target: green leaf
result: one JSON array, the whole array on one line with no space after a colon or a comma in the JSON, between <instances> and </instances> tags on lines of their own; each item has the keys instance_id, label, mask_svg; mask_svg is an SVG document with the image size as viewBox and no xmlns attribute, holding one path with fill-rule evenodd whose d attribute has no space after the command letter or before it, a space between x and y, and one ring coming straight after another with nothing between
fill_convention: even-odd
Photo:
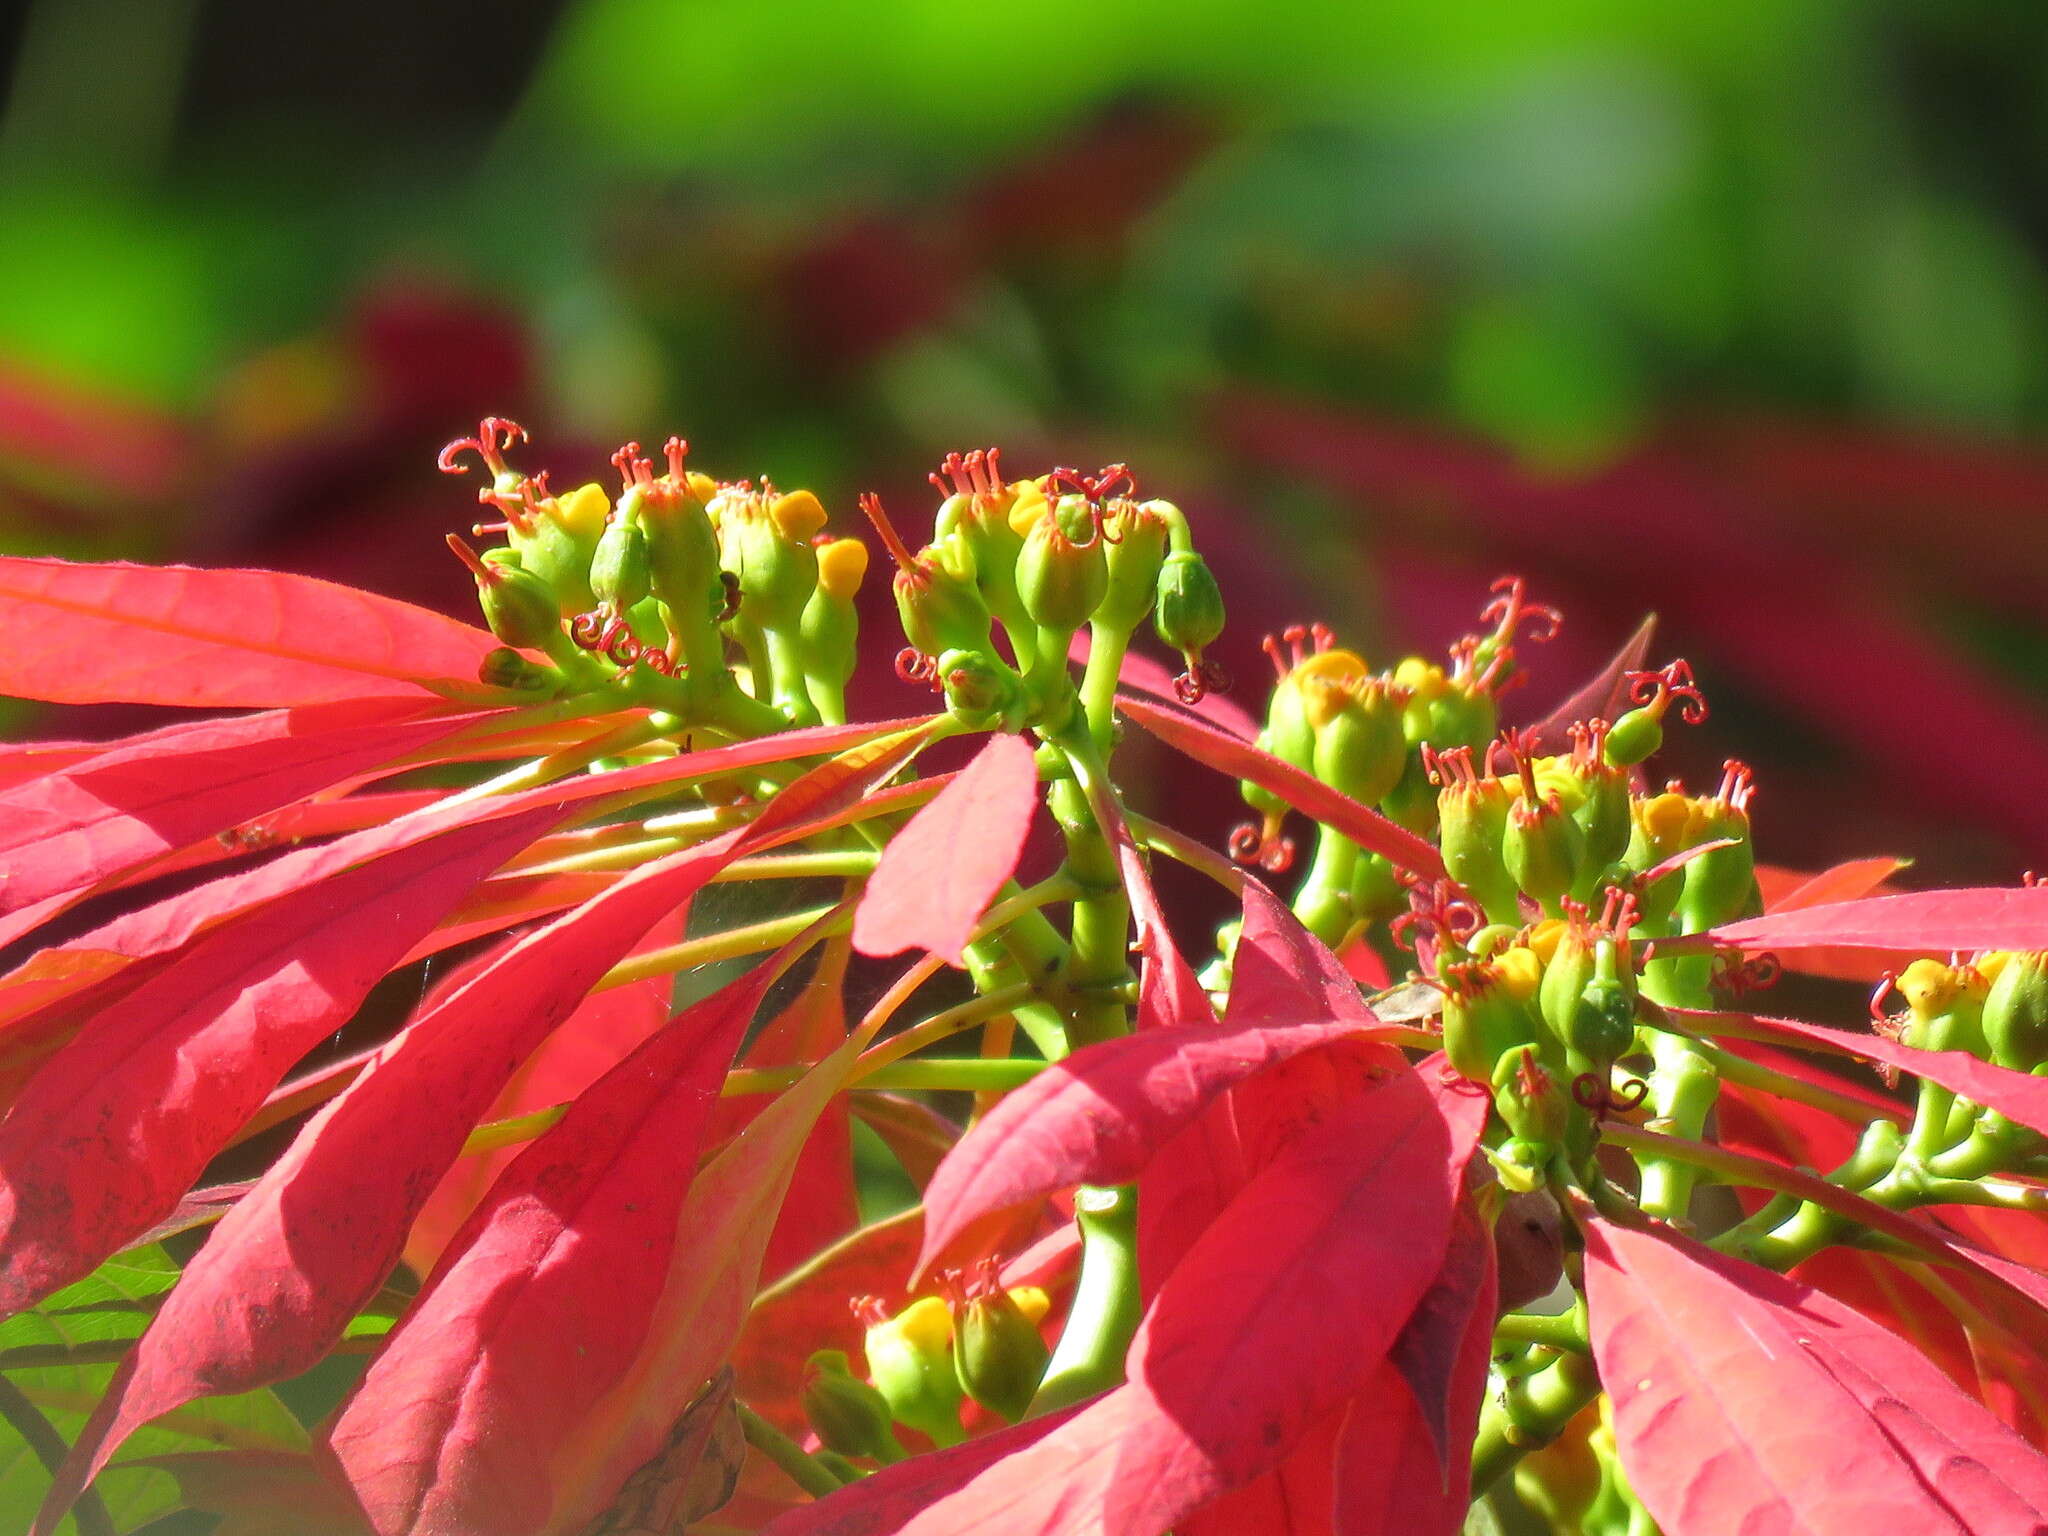
<instances>
[{"instance_id":1,"label":"green leaf","mask_svg":"<svg viewBox=\"0 0 2048 1536\"><path fill-rule=\"evenodd\" d=\"M218 1449L303 1452L310 1442L302 1425L268 1389L194 1402L136 1433L100 1481L99 1490L117 1529L126 1532L182 1506L176 1481L163 1470L122 1465L135 1458ZM0 1359L9 1350L127 1341L139 1335L179 1273L178 1265L161 1246L149 1245L117 1255L88 1276L52 1294L42 1304L0 1323ZM4 1373L67 1440L75 1436L116 1370L111 1362L13 1369ZM48 1473L32 1450L10 1426L0 1423L0 1529L27 1529L48 1486ZM69 1518L58 1530L65 1536L77 1530Z\"/></svg>"}]
</instances>

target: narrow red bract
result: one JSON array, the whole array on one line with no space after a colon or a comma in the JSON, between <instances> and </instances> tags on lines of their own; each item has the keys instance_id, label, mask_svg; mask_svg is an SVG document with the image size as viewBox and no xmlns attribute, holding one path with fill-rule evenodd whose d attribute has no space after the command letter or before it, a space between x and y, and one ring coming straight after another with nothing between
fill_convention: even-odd
<instances>
[{"instance_id":1,"label":"narrow red bract","mask_svg":"<svg viewBox=\"0 0 2048 1536\"><path fill-rule=\"evenodd\" d=\"M352 1014L384 972L478 879L551 824L555 814L544 811L452 831L373 859L226 924L88 1023L74 1044L44 1064L26 1086L0 1128L0 1313L8 1314L78 1277L161 1218L296 1061Z\"/></svg>"},{"instance_id":2,"label":"narrow red bract","mask_svg":"<svg viewBox=\"0 0 2048 1536\"><path fill-rule=\"evenodd\" d=\"M247 1389L304 1369L320 1357L397 1262L407 1229L477 1119L526 1055L661 915L685 904L718 870L745 851L804 831L799 815L832 815L901 766L930 736L924 728L861 747L800 777L751 824L644 866L600 896L523 940L441 1006L415 1019L348 1089L321 1111L215 1231L134 1351L52 1487L39 1536L131 1429L202 1394ZM409 1112L424 1102L435 1106L430 1117ZM338 1228L330 1214L339 1209L351 1218Z\"/></svg>"},{"instance_id":3,"label":"narrow red bract","mask_svg":"<svg viewBox=\"0 0 2048 1536\"><path fill-rule=\"evenodd\" d=\"M0 909L14 915L45 898L85 891L99 882L391 762L474 721L475 716L422 714L420 700L369 699L283 711L192 727L172 738L109 751L71 768L35 779L0 797L0 854L8 873L0 889ZM25 925L0 920L0 943L14 936Z\"/></svg>"},{"instance_id":4,"label":"narrow red bract","mask_svg":"<svg viewBox=\"0 0 2048 1536\"><path fill-rule=\"evenodd\" d=\"M1655 616L1645 618L1616 654L1598 674L1543 717L1522 729L1532 752L1554 753L1566 750L1566 733L1574 723L1596 719L1614 721L1630 706L1628 674L1645 669L1656 624Z\"/></svg>"},{"instance_id":5,"label":"narrow red bract","mask_svg":"<svg viewBox=\"0 0 2048 1536\"><path fill-rule=\"evenodd\" d=\"M1856 1033L1793 1020L1750 1015L1729 1015L1673 1009L1673 1018L1704 1033L1714 1033L1716 1019L1731 1019L1744 1031L1788 1045L1815 1046L1889 1065L1936 1083L2048 1135L2048 1078L2004 1068L1963 1052L1921 1050L1876 1034Z\"/></svg>"},{"instance_id":6,"label":"narrow red bract","mask_svg":"<svg viewBox=\"0 0 2048 1536\"><path fill-rule=\"evenodd\" d=\"M1676 953L1712 947L1780 953L1810 948L1879 950L1911 955L1986 950L2027 950L2048 948L2048 886L2019 888L1982 887L1906 893L1796 908L1722 926L1702 935L1659 942L1660 952Z\"/></svg>"},{"instance_id":7,"label":"narrow red bract","mask_svg":"<svg viewBox=\"0 0 2048 1536\"><path fill-rule=\"evenodd\" d=\"M482 658L499 644L488 632L411 605L319 579L260 570L207 570L122 564L77 564L54 560L0 556L0 694L71 704L118 702L221 708L288 706L355 698L381 683L424 687L430 680L475 678Z\"/></svg>"},{"instance_id":8,"label":"narrow red bract","mask_svg":"<svg viewBox=\"0 0 2048 1536\"><path fill-rule=\"evenodd\" d=\"M1986 1531L2035 1529L2048 1518L2048 1462L1897 1338L1811 1287L1723 1257L1668 1232L1640 1232L1588 1217L1586 1267L1593 1350L1614 1405L1616 1442L1631 1485L1663 1529L1679 1536L1774 1532L1865 1536L1872 1529Z\"/></svg>"},{"instance_id":9,"label":"narrow red bract","mask_svg":"<svg viewBox=\"0 0 2048 1536\"><path fill-rule=\"evenodd\" d=\"M1127 696L1119 702L1126 716L1177 750L1231 777L1248 780L1276 794L1301 813L1331 827L1369 851L1379 853L1399 867L1428 877L1443 875L1442 857L1434 846L1370 808L1356 802L1282 760L1187 713Z\"/></svg>"},{"instance_id":10,"label":"narrow red bract","mask_svg":"<svg viewBox=\"0 0 2048 1536\"><path fill-rule=\"evenodd\" d=\"M887 956L920 947L960 965L964 947L997 891L1014 874L1037 801L1037 772L1034 752L1021 736L999 734L991 737L968 765L890 841L867 884L856 914L852 942L863 955Z\"/></svg>"},{"instance_id":11,"label":"narrow red bract","mask_svg":"<svg viewBox=\"0 0 2048 1536\"><path fill-rule=\"evenodd\" d=\"M665 1275L678 1216L726 1067L776 968L766 964L676 1017L578 1098L560 1123L524 1150L491 1189L329 1433L329 1444L380 1535L481 1529L508 1536L543 1529L553 1501L549 1467L559 1442L626 1369L643 1341Z\"/></svg>"}]
</instances>

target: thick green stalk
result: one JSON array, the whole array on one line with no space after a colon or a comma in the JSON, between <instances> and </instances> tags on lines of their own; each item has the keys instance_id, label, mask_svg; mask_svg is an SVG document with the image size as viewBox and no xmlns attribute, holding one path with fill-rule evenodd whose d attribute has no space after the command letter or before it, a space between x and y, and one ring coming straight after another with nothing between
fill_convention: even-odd
<instances>
[{"instance_id":1,"label":"thick green stalk","mask_svg":"<svg viewBox=\"0 0 2048 1536\"><path fill-rule=\"evenodd\" d=\"M1083 1240L1082 1268L1066 1326L1029 1411L1031 1416L1052 1412L1121 1383L1124 1378L1124 1357L1141 1315L1137 1247L1136 1191L1128 1186L1112 1189L1083 1188L1076 1194L1076 1217Z\"/></svg>"},{"instance_id":2,"label":"thick green stalk","mask_svg":"<svg viewBox=\"0 0 2048 1536\"><path fill-rule=\"evenodd\" d=\"M1553 1442L1575 1415L1594 1399L1601 1387L1591 1355L1563 1351L1552 1362L1513 1384L1506 1393L1490 1396L1481 1414L1473 1458L1471 1486L1475 1497L1486 1492L1526 1454Z\"/></svg>"}]
</instances>

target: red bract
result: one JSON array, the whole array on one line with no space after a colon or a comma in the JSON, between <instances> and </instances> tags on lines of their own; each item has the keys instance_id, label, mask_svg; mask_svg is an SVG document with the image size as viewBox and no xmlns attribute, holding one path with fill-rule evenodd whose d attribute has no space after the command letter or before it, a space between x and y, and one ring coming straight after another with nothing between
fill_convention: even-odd
<instances>
[{"instance_id":1,"label":"red bract","mask_svg":"<svg viewBox=\"0 0 2048 1536\"><path fill-rule=\"evenodd\" d=\"M629 1366L642 1342L667 1270L667 1253L688 1185L676 1170L694 1165L726 1067L776 967L770 964L684 1012L578 1098L562 1121L525 1150L497 1181L328 1435L333 1452L381 1536L444 1529L492 1530L510 1536L544 1526L553 1490L548 1455ZM603 1307L582 1304L601 1292Z\"/></svg>"},{"instance_id":2,"label":"red bract","mask_svg":"<svg viewBox=\"0 0 2048 1536\"><path fill-rule=\"evenodd\" d=\"M1742 1032L1785 1045L1806 1045L1879 1062L1950 1089L2034 1129L2048 1132L2048 1078L2012 1071L1959 1051L1923 1051L1876 1034L1858 1034L1793 1020L1744 1015L1693 1014L1680 1009L1674 1016L1709 1033L1721 1019L1732 1023Z\"/></svg>"},{"instance_id":3,"label":"red bract","mask_svg":"<svg viewBox=\"0 0 2048 1536\"><path fill-rule=\"evenodd\" d=\"M456 690L472 692L479 662L496 643L488 633L420 608L324 581L266 571L78 564L0 556L0 694L76 704L127 702L219 708L290 706L349 699L401 685L456 682Z\"/></svg>"},{"instance_id":4,"label":"red bract","mask_svg":"<svg viewBox=\"0 0 2048 1536\"><path fill-rule=\"evenodd\" d=\"M1587 1269L1595 1356L1615 1398L1616 1439L1632 1486L1665 1529L1682 1532L1863 1532L1879 1521L1887 1528L1980 1531L2033 1529L2048 1518L2048 1463L1898 1339L1810 1288L1713 1254L1671 1234L1640 1233L1595 1219L1588 1223Z\"/></svg>"},{"instance_id":5,"label":"red bract","mask_svg":"<svg viewBox=\"0 0 2048 1536\"><path fill-rule=\"evenodd\" d=\"M919 1269L928 1267L965 1225L986 1212L1081 1183L1114 1184L1136 1179L1159 1150L1223 1091L1296 1054L1356 1033L1359 1026L1348 1020L1319 1019L1291 1025L1210 1024L1149 1031L1085 1048L1009 1095L946 1156L924 1194L928 1225Z\"/></svg>"},{"instance_id":6,"label":"red bract","mask_svg":"<svg viewBox=\"0 0 2048 1536\"><path fill-rule=\"evenodd\" d=\"M1428 877L1443 874L1442 858L1433 846L1372 810L1344 797L1308 774L1211 725L1177 710L1131 698L1123 701L1124 712L1137 723L1179 751L1222 772L1257 783L1304 813L1391 860L1396 866Z\"/></svg>"},{"instance_id":7,"label":"red bract","mask_svg":"<svg viewBox=\"0 0 2048 1536\"><path fill-rule=\"evenodd\" d=\"M993 736L967 767L893 839L869 881L855 919L853 943L865 955L888 956L919 946L958 965L971 933L996 892L1014 872L1037 801L1037 770L1031 747L1018 736Z\"/></svg>"},{"instance_id":8,"label":"red bract","mask_svg":"<svg viewBox=\"0 0 2048 1536\"><path fill-rule=\"evenodd\" d=\"M1121 464L1010 481L994 448L947 455L929 543L863 501L897 568L898 678L936 694L929 717L843 725L865 558L812 493L711 478L681 438L614 456L623 489L558 490L517 464L526 429L489 417L441 457L494 509L510 548L460 548L492 632L297 578L0 561L0 632L27 636L14 684L54 697L284 707L0 758L0 941L89 902L89 916L0 979L0 1312L0 1468L55 1464L38 1536L111 1460L177 1463L187 1502L252 1527L315 1471L299 1433L282 1460L231 1462L190 1427L286 1416L264 1387L359 1351L372 1357L317 1453L335 1499L304 1493L304 1520L402 1533L704 1530L1006 1536L1449 1536L1504 1475L1552 1530L1828 1530L1898 1511L1916 1528L2034 1529L2048 1472L2001 1420L2039 1437L2048 1346L2048 890L1889 893L1889 858L1797 878L1755 860L1752 769L1730 761L1714 794L1649 791L1670 720L1702 723L1712 676L1647 654L1648 629L1537 725L1502 730L1500 699L1560 617L1520 576L1498 578L1472 635L1377 671L1322 623L1284 630L1264 718L1153 703L1133 638L1155 632L1209 688L1226 605L1187 516ZM1290 894L1128 806L1117 747L1129 724L1231 779L1256 819L1231 844L1275 875L1304 855ZM1729 1010L1776 975L1776 969L1883 970L1905 1011L1868 1034ZM1162 858L1222 886L1239 910L1210 940L1168 908ZM878 1148L894 1155L923 1205L859 1228ZM1913 1075L1911 1103L1795 1054L1816 1049ZM1035 885L1015 878L1041 798L1061 857ZM966 768L917 777L927 745L980 734Z\"/></svg>"},{"instance_id":9,"label":"red bract","mask_svg":"<svg viewBox=\"0 0 2048 1536\"><path fill-rule=\"evenodd\" d=\"M1755 951L1863 949L1902 954L1986 950L2024 950L2048 947L2048 887L1982 888L1919 892L1803 906L1717 927L1695 939L1674 939L1665 946L1668 953L1709 946Z\"/></svg>"},{"instance_id":10,"label":"red bract","mask_svg":"<svg viewBox=\"0 0 2048 1536\"><path fill-rule=\"evenodd\" d=\"M370 698L190 726L158 738L111 749L22 785L0 798L0 856L7 860L8 879L0 890L0 944L48 914L46 899L73 894L297 800L403 758L406 754L486 717L429 713L416 701Z\"/></svg>"},{"instance_id":11,"label":"red bract","mask_svg":"<svg viewBox=\"0 0 2048 1536\"><path fill-rule=\"evenodd\" d=\"M280 900L212 933L85 1027L77 1041L32 1077L0 1128L0 1255L0 1313L10 1314L83 1273L163 1216L296 1060L352 1014L374 983L465 889L557 818L544 811L449 832L377 859Z\"/></svg>"}]
</instances>

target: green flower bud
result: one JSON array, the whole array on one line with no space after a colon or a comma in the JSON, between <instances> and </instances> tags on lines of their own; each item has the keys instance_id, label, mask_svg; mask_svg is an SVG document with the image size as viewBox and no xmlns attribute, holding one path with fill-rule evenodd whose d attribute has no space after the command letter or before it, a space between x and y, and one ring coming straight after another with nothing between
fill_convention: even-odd
<instances>
[{"instance_id":1,"label":"green flower bud","mask_svg":"<svg viewBox=\"0 0 2048 1536\"><path fill-rule=\"evenodd\" d=\"M1540 904L1545 912L1556 913L1586 864L1585 831L1562 808L1555 795L1547 799L1518 798L1510 808L1502 848L1505 865L1521 891Z\"/></svg>"},{"instance_id":2,"label":"green flower bud","mask_svg":"<svg viewBox=\"0 0 2048 1536\"><path fill-rule=\"evenodd\" d=\"M1055 632L1070 633L1086 623L1105 597L1109 578L1097 510L1085 495L1065 495L1032 521L1016 566L1017 588L1025 610L1035 624Z\"/></svg>"},{"instance_id":3,"label":"green flower bud","mask_svg":"<svg viewBox=\"0 0 2048 1536\"><path fill-rule=\"evenodd\" d=\"M821 530L827 517L816 497L806 489L782 495L765 482L758 491L744 485L723 487L707 510L717 528L722 564L738 581L740 619L768 631L794 631L800 627L803 612L818 583L818 562L813 536Z\"/></svg>"},{"instance_id":4,"label":"green flower bud","mask_svg":"<svg viewBox=\"0 0 2048 1536\"><path fill-rule=\"evenodd\" d=\"M1382 855L1362 853L1354 861L1349 889L1350 907L1357 918L1368 923L1384 922L1406 908L1406 891L1397 878L1392 863Z\"/></svg>"},{"instance_id":5,"label":"green flower bud","mask_svg":"<svg viewBox=\"0 0 2048 1536\"><path fill-rule=\"evenodd\" d=\"M489 686L518 690L544 696L560 687L563 680L554 668L538 662L509 647L498 647L487 653L480 663L478 673L479 681Z\"/></svg>"},{"instance_id":6,"label":"green flower bud","mask_svg":"<svg viewBox=\"0 0 2048 1536\"><path fill-rule=\"evenodd\" d=\"M608 524L598 542L590 569L590 586L595 598L621 612L628 611L648 597L651 591L651 566L646 532L638 524L615 519Z\"/></svg>"},{"instance_id":7,"label":"green flower bud","mask_svg":"<svg viewBox=\"0 0 2048 1536\"><path fill-rule=\"evenodd\" d=\"M857 665L858 618L855 598L868 566L868 550L858 539L840 538L817 545L818 584L803 612L800 635L804 669L810 692L829 724L843 721L843 691Z\"/></svg>"},{"instance_id":8,"label":"green flower bud","mask_svg":"<svg viewBox=\"0 0 2048 1536\"><path fill-rule=\"evenodd\" d=\"M969 1287L953 1277L951 1306L955 1341L954 1362L959 1384L975 1401L1012 1424L1022 1418L1037 1391L1050 1356L1037 1325L1048 1309L1045 1293L1034 1288L1014 1293L1001 1289L992 1260L986 1260Z\"/></svg>"},{"instance_id":9,"label":"green flower bud","mask_svg":"<svg viewBox=\"0 0 2048 1536\"><path fill-rule=\"evenodd\" d=\"M1641 875L1701 841L1701 819L1696 802L1679 792L1668 791L1631 802L1631 838L1622 862L1632 874ZM1663 930L1683 891L1683 879L1676 875L1661 879L1642 891L1639 897L1639 922L1653 932Z\"/></svg>"},{"instance_id":10,"label":"green flower bud","mask_svg":"<svg viewBox=\"0 0 2048 1536\"><path fill-rule=\"evenodd\" d=\"M1977 961L1978 970L1992 980L1981 1016L1983 1035L1992 1060L1999 1065L2028 1073L2048 1060L2048 950L2016 953L1996 952Z\"/></svg>"},{"instance_id":11,"label":"green flower bud","mask_svg":"<svg viewBox=\"0 0 2048 1536\"><path fill-rule=\"evenodd\" d=\"M947 1304L936 1297L923 1297L890 1319L878 1299L866 1298L859 1305L860 1316L868 1324L864 1345L871 1381L887 1402L895 1419L918 1430L942 1447L958 1443L963 1437L958 1414L963 1395L952 1360L952 1324Z\"/></svg>"},{"instance_id":12,"label":"green flower bud","mask_svg":"<svg viewBox=\"0 0 2048 1536\"><path fill-rule=\"evenodd\" d=\"M1094 615L1095 621L1118 633L1130 633L1153 609L1168 553L1169 524L1156 508L1164 503L1119 501L1106 508L1102 534L1107 578L1106 592Z\"/></svg>"},{"instance_id":13,"label":"green flower bud","mask_svg":"<svg viewBox=\"0 0 2048 1536\"><path fill-rule=\"evenodd\" d=\"M1512 1135L1543 1155L1563 1143L1572 1117L1572 1105L1542 1061L1540 1047L1533 1043L1513 1048L1498 1058L1492 1078L1495 1106ZM1538 1157L1538 1172L1547 1157Z\"/></svg>"},{"instance_id":14,"label":"green flower bud","mask_svg":"<svg viewBox=\"0 0 2048 1536\"><path fill-rule=\"evenodd\" d=\"M1016 672L984 652L955 649L938 657L935 669L951 713L970 729L999 729L1011 732L1021 728L1027 703L1021 677Z\"/></svg>"},{"instance_id":15,"label":"green flower bud","mask_svg":"<svg viewBox=\"0 0 2048 1536\"><path fill-rule=\"evenodd\" d=\"M1893 983L1911 1010L1900 1037L1908 1046L1931 1051L1962 1051L1982 1057L1989 1053L1983 1018L1990 987L1984 975L1971 965L1947 965L1930 958L1911 962Z\"/></svg>"},{"instance_id":16,"label":"green flower bud","mask_svg":"<svg viewBox=\"0 0 2048 1536\"><path fill-rule=\"evenodd\" d=\"M1225 623L1225 608L1219 585L1203 557L1191 550L1169 552L1160 567L1156 578L1154 628L1161 641L1181 653L1190 674L1203 677L1203 653L1221 636Z\"/></svg>"},{"instance_id":17,"label":"green flower bud","mask_svg":"<svg viewBox=\"0 0 2048 1536\"><path fill-rule=\"evenodd\" d=\"M1598 719L1588 724L1575 724L1568 728L1573 747L1567 758L1556 760L1560 774L1574 787L1570 813L1586 834L1582 889L1575 892L1582 899L1591 894L1590 882L1624 857L1633 831L1630 813L1631 793L1627 771L1604 761L1604 745L1608 727Z\"/></svg>"},{"instance_id":18,"label":"green flower bud","mask_svg":"<svg viewBox=\"0 0 2048 1536\"><path fill-rule=\"evenodd\" d=\"M1735 760L1728 761L1717 796L1697 803L1697 843L1734 838L1733 846L1707 850L1686 864L1678 911L1685 931L1704 931L1743 916L1758 900L1747 806L1754 793L1750 769Z\"/></svg>"},{"instance_id":19,"label":"green flower bud","mask_svg":"<svg viewBox=\"0 0 2048 1536\"><path fill-rule=\"evenodd\" d=\"M639 456L639 444L629 443L612 456L626 485L617 510L618 520L636 522L646 533L652 591L669 612L672 627L683 637L685 658L694 665L712 665L723 652L710 625L725 601L718 537L706 507L716 488L706 476L685 470L687 445L672 437L665 446L669 472L656 479L651 461Z\"/></svg>"},{"instance_id":20,"label":"green flower bud","mask_svg":"<svg viewBox=\"0 0 2048 1536\"><path fill-rule=\"evenodd\" d=\"M1406 699L1384 679L1364 676L1341 678L1325 675L1304 683L1304 709L1315 738L1311 769L1319 780L1367 806L1376 806L1397 784L1407 761L1400 716Z\"/></svg>"},{"instance_id":21,"label":"green flower bud","mask_svg":"<svg viewBox=\"0 0 2048 1536\"><path fill-rule=\"evenodd\" d=\"M864 492L859 503L898 566L893 589L904 634L913 650L931 659L955 649L994 654L991 644L992 622L989 609L977 588L964 549L952 542L933 544L913 556L894 528L876 495Z\"/></svg>"},{"instance_id":22,"label":"green flower bud","mask_svg":"<svg viewBox=\"0 0 2048 1536\"><path fill-rule=\"evenodd\" d=\"M1423 760L1442 787L1437 799L1442 852L1448 873L1479 902L1492 922L1509 923L1518 919L1517 885L1504 860L1503 845L1512 798L1502 781L1490 775L1482 777L1475 770L1470 747L1453 748L1440 753L1425 746Z\"/></svg>"},{"instance_id":23,"label":"green flower bud","mask_svg":"<svg viewBox=\"0 0 2048 1536\"><path fill-rule=\"evenodd\" d=\"M1443 966L1441 980L1444 986L1443 1035L1446 1058L1454 1070L1473 1081L1490 1085L1499 1059L1515 1047L1536 1041L1539 1025L1533 1007L1542 963L1527 949L1515 948L1492 960Z\"/></svg>"},{"instance_id":24,"label":"green flower bud","mask_svg":"<svg viewBox=\"0 0 2048 1536\"><path fill-rule=\"evenodd\" d=\"M544 581L522 567L520 554L510 549L490 550L481 558L457 535L449 534L446 541L475 578L482 610L492 633L509 645L527 649L541 648L559 637L561 620L555 592Z\"/></svg>"},{"instance_id":25,"label":"green flower bud","mask_svg":"<svg viewBox=\"0 0 2048 1536\"><path fill-rule=\"evenodd\" d=\"M894 1436L890 1407L879 1391L853 1375L845 1352L828 1349L812 1353L807 1362L799 1399L806 1418L826 1448L851 1456L867 1456L890 1462L902 1458L903 1449Z\"/></svg>"}]
</instances>

